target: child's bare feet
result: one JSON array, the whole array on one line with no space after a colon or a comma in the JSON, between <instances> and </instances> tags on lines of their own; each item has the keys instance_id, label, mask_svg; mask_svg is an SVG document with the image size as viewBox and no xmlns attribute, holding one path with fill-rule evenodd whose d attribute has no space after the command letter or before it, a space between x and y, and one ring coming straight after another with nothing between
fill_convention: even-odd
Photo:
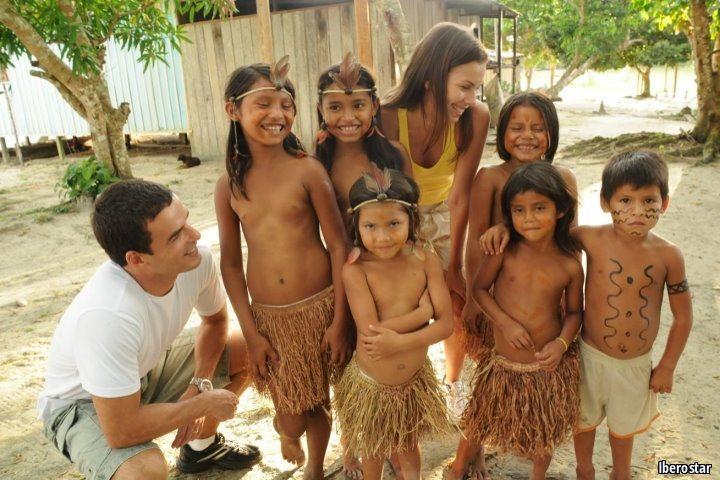
<instances>
[{"instance_id":1,"label":"child's bare feet","mask_svg":"<svg viewBox=\"0 0 720 480\"><path fill-rule=\"evenodd\" d=\"M304 468L303 480L324 480L324 473L322 469L318 471L313 470L309 465Z\"/></svg>"},{"instance_id":2,"label":"child's bare feet","mask_svg":"<svg viewBox=\"0 0 720 480\"><path fill-rule=\"evenodd\" d=\"M343 472L345 476L349 479L354 480L360 480L363 478L362 471L362 467L360 462L358 458L351 452L345 448L343 456Z\"/></svg>"},{"instance_id":3,"label":"child's bare feet","mask_svg":"<svg viewBox=\"0 0 720 480\"><path fill-rule=\"evenodd\" d=\"M288 436L282 433L279 428L277 417L273 417L273 427L280 437L281 449L281 453L284 459L288 462L301 467L305 462L305 453L300 442L301 438Z\"/></svg>"},{"instance_id":4,"label":"child's bare feet","mask_svg":"<svg viewBox=\"0 0 720 480\"><path fill-rule=\"evenodd\" d=\"M478 480L491 480L485 461L485 454L484 447L481 447L475 459L470 468L470 472L474 475L471 478Z\"/></svg>"}]
</instances>

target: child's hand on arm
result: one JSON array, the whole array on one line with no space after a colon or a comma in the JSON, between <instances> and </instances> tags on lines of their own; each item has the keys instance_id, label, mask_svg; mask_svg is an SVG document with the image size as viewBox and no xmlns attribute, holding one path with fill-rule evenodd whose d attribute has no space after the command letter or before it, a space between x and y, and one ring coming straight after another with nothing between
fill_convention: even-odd
<instances>
[{"instance_id":1,"label":"child's hand on arm","mask_svg":"<svg viewBox=\"0 0 720 480\"><path fill-rule=\"evenodd\" d=\"M653 369L650 381L650 388L657 393L670 393L672 389L673 378L676 367L688 339L693 321L691 296L685 274L685 268L683 256L677 247L671 245L666 253L667 276L666 281L670 305L674 318L669 332L665 350L657 366Z\"/></svg>"},{"instance_id":2,"label":"child's hand on arm","mask_svg":"<svg viewBox=\"0 0 720 480\"><path fill-rule=\"evenodd\" d=\"M250 366L253 376L258 377L264 380L268 380L268 364L278 365L279 357L266 338L262 335L258 333L250 338L246 337L246 341Z\"/></svg>"}]
</instances>

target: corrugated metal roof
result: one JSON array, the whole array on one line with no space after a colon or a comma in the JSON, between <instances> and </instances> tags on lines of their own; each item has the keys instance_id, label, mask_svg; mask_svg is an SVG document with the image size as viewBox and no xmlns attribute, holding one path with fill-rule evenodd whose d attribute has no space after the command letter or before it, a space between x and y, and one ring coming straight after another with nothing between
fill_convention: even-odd
<instances>
[{"instance_id":1,"label":"corrugated metal roof","mask_svg":"<svg viewBox=\"0 0 720 480\"><path fill-rule=\"evenodd\" d=\"M447 8L459 8L464 10L464 13L471 15L478 15L485 18L499 18L501 10L505 18L514 18L518 16L517 12L499 2L492 0L444 0Z\"/></svg>"},{"instance_id":2,"label":"corrugated metal roof","mask_svg":"<svg viewBox=\"0 0 720 480\"><path fill-rule=\"evenodd\" d=\"M143 72L142 65L137 62L138 52L133 50L124 50L113 40L108 45L106 69L106 76L113 104L118 105L124 101L130 103L131 113L125 128L126 133L175 132L187 131L185 96L179 52L172 50L167 59L168 65L157 63ZM10 96L18 133L21 138L39 136L69 136L90 134L86 123L62 98L55 88L48 82L30 75L31 66L27 57L23 56L15 61L15 65L8 70ZM0 94L0 136L11 137L11 127L6 100Z\"/></svg>"}]
</instances>

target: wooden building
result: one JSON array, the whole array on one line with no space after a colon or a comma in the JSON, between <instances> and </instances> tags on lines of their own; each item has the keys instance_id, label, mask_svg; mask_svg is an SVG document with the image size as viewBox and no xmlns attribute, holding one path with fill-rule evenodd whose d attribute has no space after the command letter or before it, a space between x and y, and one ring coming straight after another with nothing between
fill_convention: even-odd
<instances>
[{"instance_id":1,"label":"wooden building","mask_svg":"<svg viewBox=\"0 0 720 480\"><path fill-rule=\"evenodd\" d=\"M291 64L290 77L296 86L298 111L294 129L307 148L311 148L317 125L316 104L317 100L316 83L319 73L328 66L341 60L345 52L352 51L365 64L372 67L382 93L395 83L396 69L386 25L378 1L364 0L333 1L329 0L257 0L256 8L238 8L242 14L231 18L202 20L184 24L185 31L191 42L181 44L189 135L194 155L206 159L223 158L228 137L229 123L223 108L225 83L230 73L239 66L289 55ZM480 28L494 28L495 58L502 61L502 18L509 18L515 23L517 14L494 0L401 0L413 46L436 22L451 21L467 25L475 23ZM489 27L484 18L494 19ZM249 1L237 0L238 7Z\"/></svg>"}]
</instances>

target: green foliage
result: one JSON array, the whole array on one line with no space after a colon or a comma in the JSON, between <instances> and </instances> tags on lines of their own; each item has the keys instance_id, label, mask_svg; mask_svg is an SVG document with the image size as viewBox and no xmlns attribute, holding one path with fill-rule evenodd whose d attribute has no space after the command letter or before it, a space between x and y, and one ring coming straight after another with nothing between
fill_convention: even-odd
<instances>
[{"instance_id":1,"label":"green foliage","mask_svg":"<svg viewBox=\"0 0 720 480\"><path fill-rule=\"evenodd\" d=\"M97 161L93 155L84 160L78 161L69 165L56 187L61 193L61 196L71 201L75 201L82 197L87 197L94 200L106 187L118 180L103 163Z\"/></svg>"},{"instance_id":2,"label":"green foliage","mask_svg":"<svg viewBox=\"0 0 720 480\"><path fill-rule=\"evenodd\" d=\"M181 26L176 25L172 18L173 9L183 13L193 10L202 10L210 12L227 12L235 5L227 0L84 0L66 1L70 12L61 8L61 2L44 0L10 0L11 7L36 30L47 44L56 45L60 56L70 65L75 75L92 75L101 73L104 65L105 43L111 36L125 48L137 48L139 52L138 59L146 68L154 62L159 61L165 63L170 48L178 49L181 41L187 41ZM12 64L13 59L28 51L7 26L0 24L0 69Z\"/></svg>"},{"instance_id":3,"label":"green foliage","mask_svg":"<svg viewBox=\"0 0 720 480\"><path fill-rule=\"evenodd\" d=\"M631 38L636 41L633 45L622 51L615 54L606 56L596 65L597 69L620 68L625 66L638 67L650 67L662 65L668 65L672 66L690 60L691 48L686 36L668 31L659 31L655 26L643 21L636 26L631 33Z\"/></svg>"},{"instance_id":4,"label":"green foliage","mask_svg":"<svg viewBox=\"0 0 720 480\"><path fill-rule=\"evenodd\" d=\"M691 25L689 0L631 0L632 6L639 11L642 18L655 24L661 29L677 32L689 33ZM716 0L706 0L706 3L711 22L710 27L711 34L713 38L720 34L720 3Z\"/></svg>"}]
</instances>

